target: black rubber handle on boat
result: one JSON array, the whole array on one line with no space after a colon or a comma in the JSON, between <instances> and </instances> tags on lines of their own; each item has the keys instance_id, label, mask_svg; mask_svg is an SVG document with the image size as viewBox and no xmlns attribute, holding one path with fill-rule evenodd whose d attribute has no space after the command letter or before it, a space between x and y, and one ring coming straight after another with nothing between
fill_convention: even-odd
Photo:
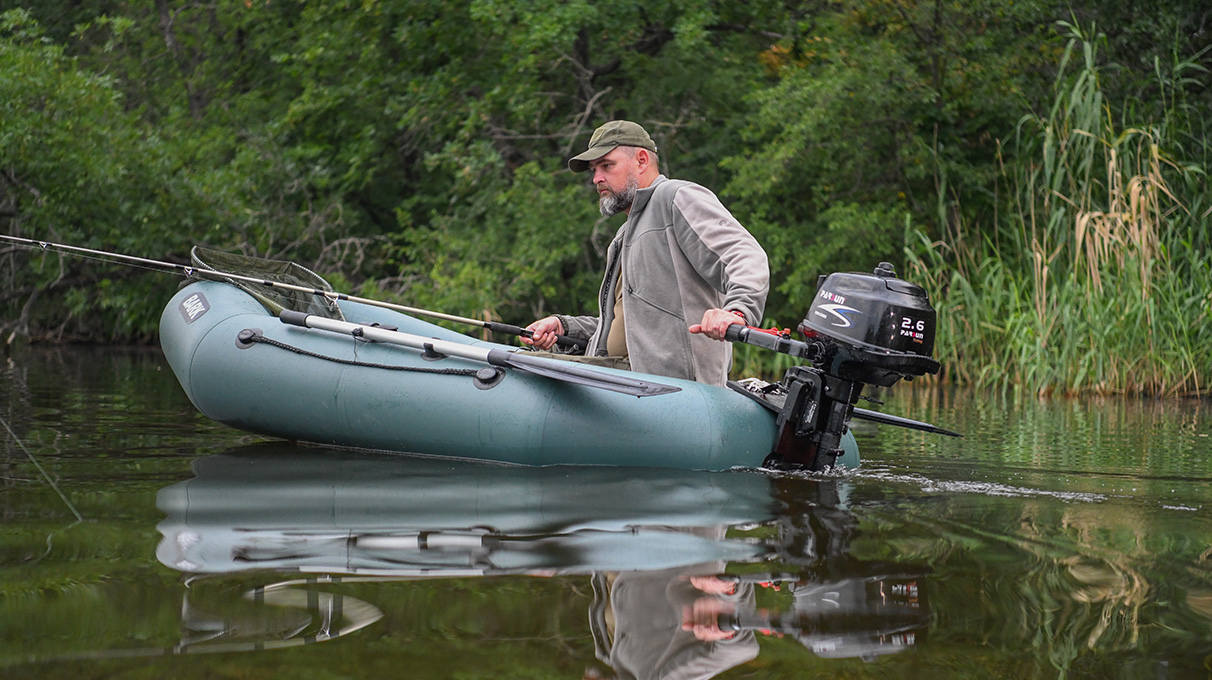
<instances>
[{"instance_id":1,"label":"black rubber handle on boat","mask_svg":"<svg viewBox=\"0 0 1212 680\"><path fill-rule=\"evenodd\" d=\"M283 310L279 316L280 321L286 324L298 326L306 328L307 326L306 320L309 314L292 310Z\"/></svg>"}]
</instances>

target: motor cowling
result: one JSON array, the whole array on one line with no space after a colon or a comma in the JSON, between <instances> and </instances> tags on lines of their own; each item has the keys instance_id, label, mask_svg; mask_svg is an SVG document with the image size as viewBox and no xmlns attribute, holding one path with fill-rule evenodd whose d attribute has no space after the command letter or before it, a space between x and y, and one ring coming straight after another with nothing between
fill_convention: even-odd
<instances>
[{"instance_id":1,"label":"motor cowling","mask_svg":"<svg viewBox=\"0 0 1212 680\"><path fill-rule=\"evenodd\" d=\"M822 277L812 304L797 330L820 343L821 351L812 361L828 373L842 379L880 386L890 386L899 380L938 372L940 365L931 357L934 346L936 315L925 290L916 284L897 278L892 266L884 261L871 273L835 273Z\"/></svg>"}]
</instances>

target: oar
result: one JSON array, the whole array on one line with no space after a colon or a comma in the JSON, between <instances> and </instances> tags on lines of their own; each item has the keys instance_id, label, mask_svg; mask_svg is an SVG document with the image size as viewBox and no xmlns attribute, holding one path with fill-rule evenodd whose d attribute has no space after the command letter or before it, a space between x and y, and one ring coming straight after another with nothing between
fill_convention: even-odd
<instances>
[{"instance_id":1,"label":"oar","mask_svg":"<svg viewBox=\"0 0 1212 680\"><path fill-rule=\"evenodd\" d=\"M423 351L467 359L501 367L507 367L566 382L618 392L639 397L661 395L680 391L681 388L640 379L595 371L578 364L528 355L522 352L483 348L381 328L356 324L285 309L279 317L283 323L308 328L322 330L349 336L400 345Z\"/></svg>"},{"instance_id":2,"label":"oar","mask_svg":"<svg viewBox=\"0 0 1212 680\"><path fill-rule=\"evenodd\" d=\"M346 294L213 270L115 253L0 234L0 238L31 248L52 249L112 259L124 263L132 263L169 271L180 271L187 277L207 278L213 280L231 279L286 290L307 293L337 301L345 300L417 315L480 327L490 331L530 338L534 335L532 331L515 325L469 318ZM583 349L588 345L586 340L559 335L556 343L566 347L575 347Z\"/></svg>"}]
</instances>

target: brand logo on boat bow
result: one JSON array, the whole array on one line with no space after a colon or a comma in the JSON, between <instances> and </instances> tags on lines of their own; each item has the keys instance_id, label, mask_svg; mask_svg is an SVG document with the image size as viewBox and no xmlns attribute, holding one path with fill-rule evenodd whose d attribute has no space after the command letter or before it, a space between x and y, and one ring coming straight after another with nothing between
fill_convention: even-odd
<instances>
[{"instance_id":1,"label":"brand logo on boat bow","mask_svg":"<svg viewBox=\"0 0 1212 680\"><path fill-rule=\"evenodd\" d=\"M179 306L179 310L185 321L188 324L192 323L208 311L210 307L208 302L203 294L199 292L192 295L183 300Z\"/></svg>"}]
</instances>

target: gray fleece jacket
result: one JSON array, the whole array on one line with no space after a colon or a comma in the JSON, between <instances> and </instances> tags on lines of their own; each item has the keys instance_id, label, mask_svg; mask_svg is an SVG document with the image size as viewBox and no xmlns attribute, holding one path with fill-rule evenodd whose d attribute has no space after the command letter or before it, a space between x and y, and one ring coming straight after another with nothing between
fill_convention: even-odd
<instances>
[{"instance_id":1,"label":"gray fleece jacket","mask_svg":"<svg viewBox=\"0 0 1212 680\"><path fill-rule=\"evenodd\" d=\"M650 186L638 191L627 219L608 248L606 271L598 300L600 312L597 317L557 315L569 336L589 339L586 355L605 356L608 331L614 317L613 291L621 270L625 272L622 299L628 353L632 370L724 386L731 365L732 345L688 332L689 326L700 322L706 309L716 308L742 312L747 325L760 325L769 286L769 268L766 254L750 233L745 230L710 190L688 181L670 180L661 174Z\"/></svg>"}]
</instances>

